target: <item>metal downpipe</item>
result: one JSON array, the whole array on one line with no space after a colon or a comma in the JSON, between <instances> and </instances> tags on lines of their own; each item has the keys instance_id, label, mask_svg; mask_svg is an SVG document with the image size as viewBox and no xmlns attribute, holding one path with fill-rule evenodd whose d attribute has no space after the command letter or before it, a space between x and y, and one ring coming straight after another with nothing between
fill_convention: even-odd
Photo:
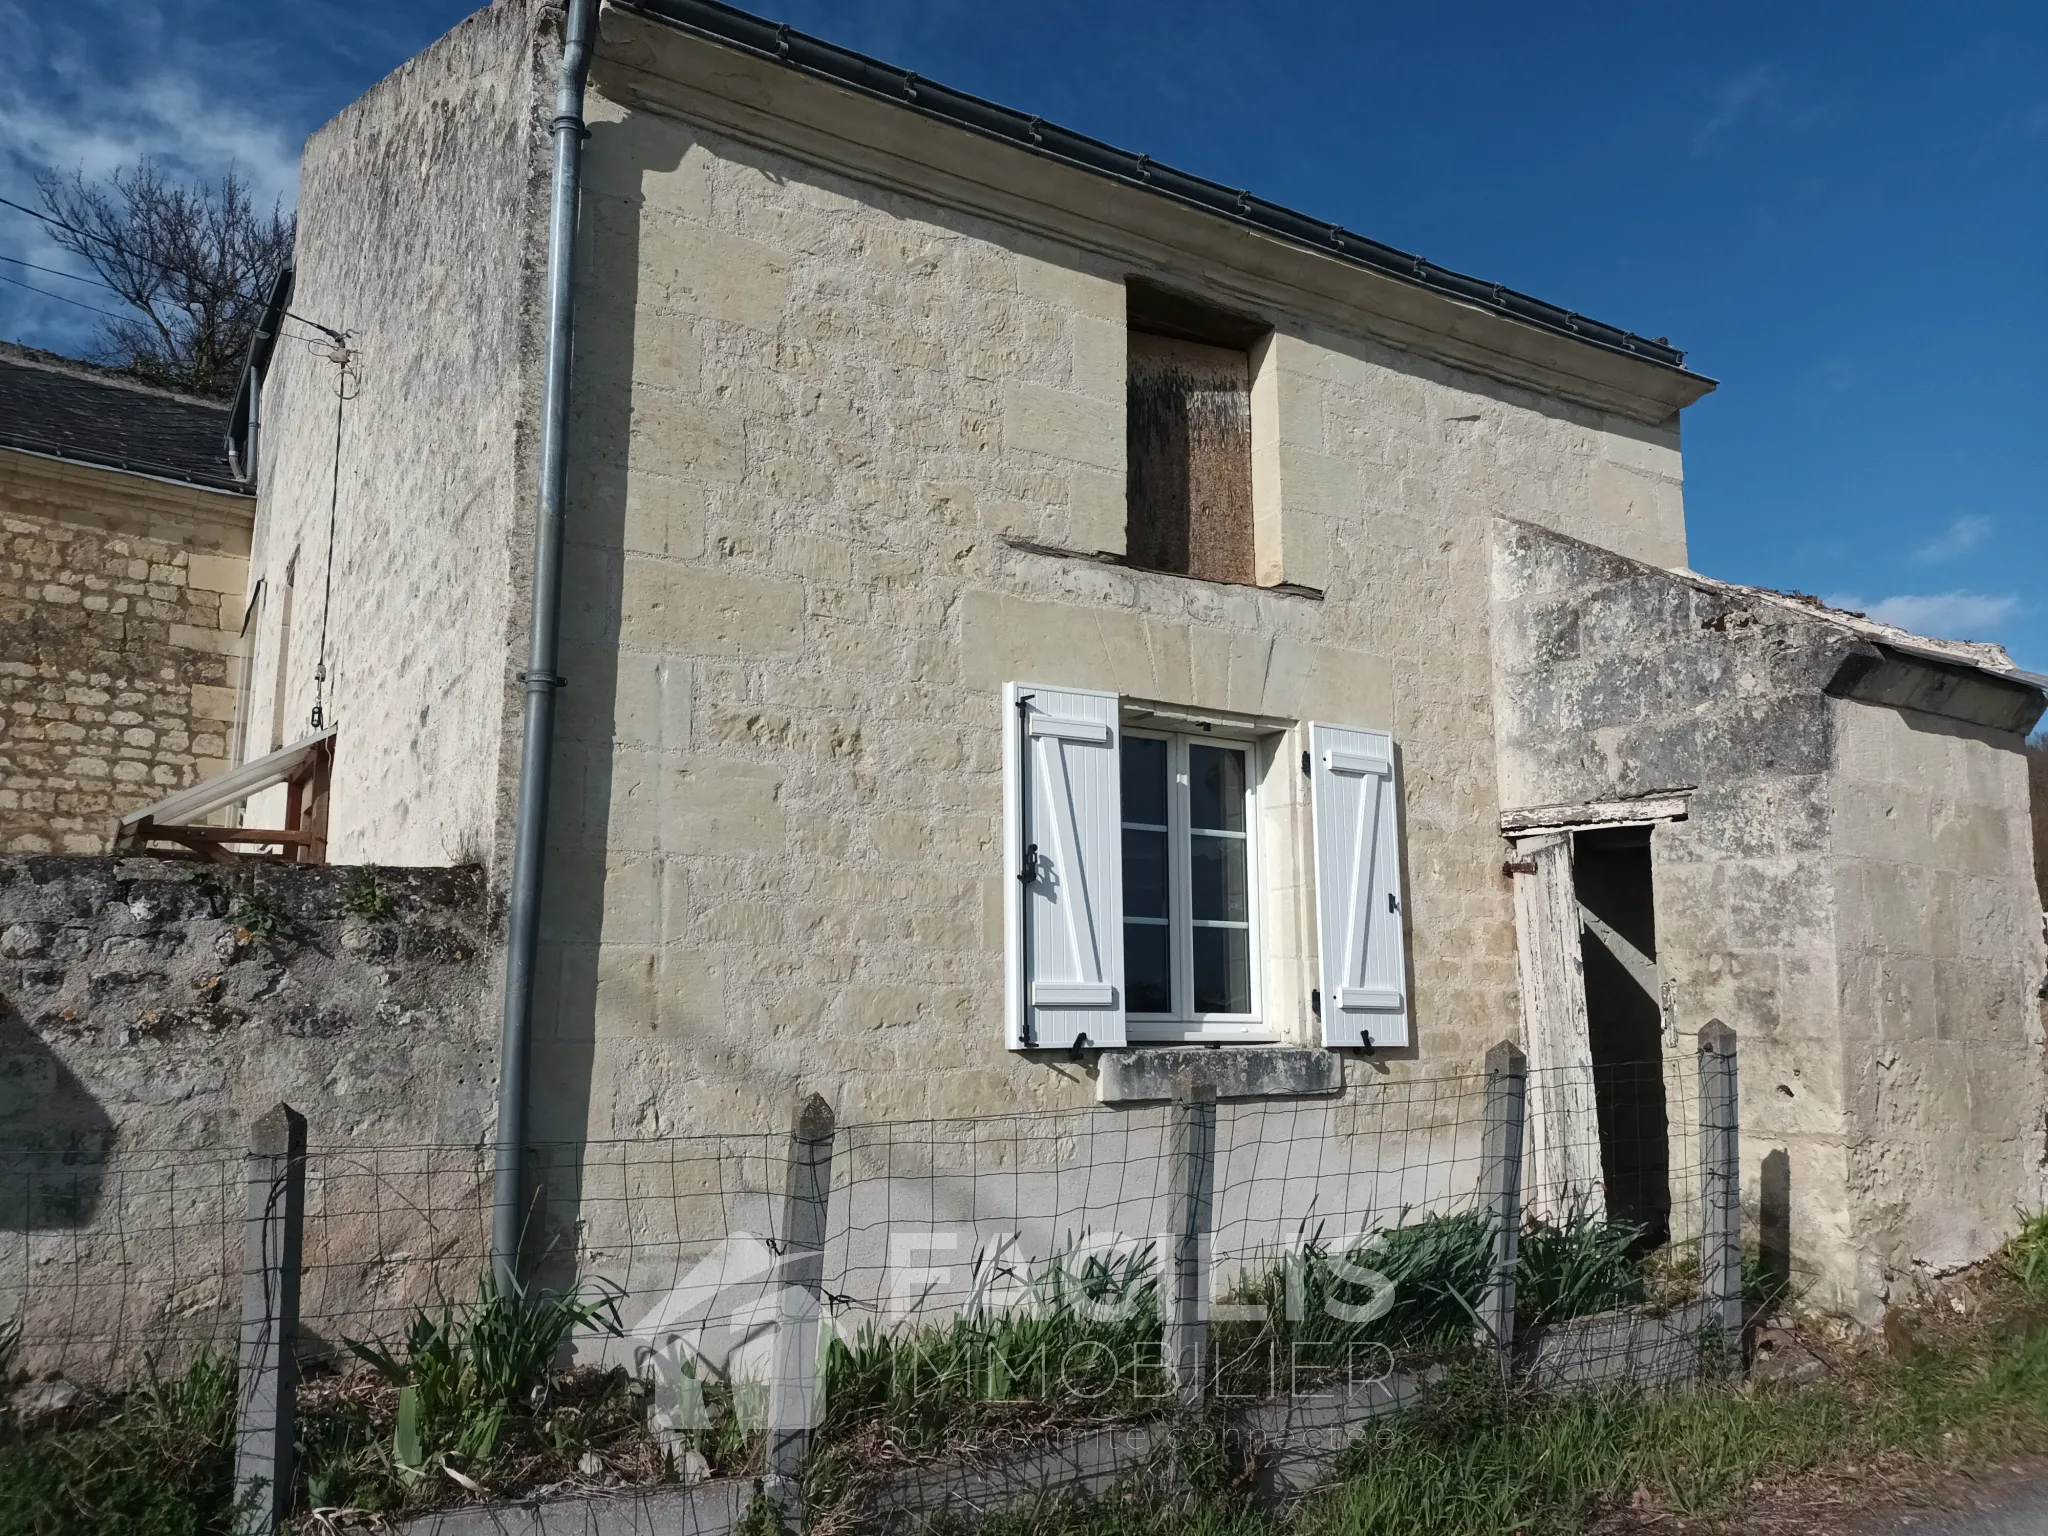
<instances>
[{"instance_id":1,"label":"metal downpipe","mask_svg":"<svg viewBox=\"0 0 2048 1536\"><path fill-rule=\"evenodd\" d=\"M584 122L584 95L598 0L568 0L555 112L551 125L554 153L546 283L545 360L529 656L525 681L525 711L510 890L503 1018L501 1028L492 1221L492 1272L502 1295L517 1290L523 1221L523 1171L533 991L553 741L557 667L566 466L566 435L572 354L572 287Z\"/></svg>"}]
</instances>

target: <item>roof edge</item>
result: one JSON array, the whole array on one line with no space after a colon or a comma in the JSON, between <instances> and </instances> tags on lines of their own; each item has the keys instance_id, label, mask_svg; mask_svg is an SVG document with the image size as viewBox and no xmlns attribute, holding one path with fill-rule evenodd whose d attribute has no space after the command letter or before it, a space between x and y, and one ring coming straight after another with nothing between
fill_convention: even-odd
<instances>
[{"instance_id":1,"label":"roof edge","mask_svg":"<svg viewBox=\"0 0 2048 1536\"><path fill-rule=\"evenodd\" d=\"M1685 367L1683 350L1435 263L1254 195L1178 169L975 96L714 0L609 0L616 7L920 115L1173 201L1375 273L1600 350L1651 364L1713 387L1714 381Z\"/></svg>"}]
</instances>

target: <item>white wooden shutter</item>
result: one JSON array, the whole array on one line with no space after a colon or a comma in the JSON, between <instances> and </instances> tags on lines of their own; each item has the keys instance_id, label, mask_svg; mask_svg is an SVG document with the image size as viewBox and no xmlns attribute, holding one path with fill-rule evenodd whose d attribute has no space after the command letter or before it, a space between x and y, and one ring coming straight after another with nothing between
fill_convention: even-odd
<instances>
[{"instance_id":1,"label":"white wooden shutter","mask_svg":"<svg viewBox=\"0 0 2048 1536\"><path fill-rule=\"evenodd\" d=\"M1006 685L1006 887L1008 967L1008 1043L1012 1049L1070 1047L1119 1047L1125 1044L1121 883L1120 730L1117 695L1015 683Z\"/></svg>"},{"instance_id":2,"label":"white wooden shutter","mask_svg":"<svg viewBox=\"0 0 2048 1536\"><path fill-rule=\"evenodd\" d=\"M1403 919L1401 909L1398 799L1392 738L1389 733L1319 724L1310 724L1311 789L1314 823L1321 1005L1324 1044L1330 1046L1404 1046L1410 1043Z\"/></svg>"}]
</instances>

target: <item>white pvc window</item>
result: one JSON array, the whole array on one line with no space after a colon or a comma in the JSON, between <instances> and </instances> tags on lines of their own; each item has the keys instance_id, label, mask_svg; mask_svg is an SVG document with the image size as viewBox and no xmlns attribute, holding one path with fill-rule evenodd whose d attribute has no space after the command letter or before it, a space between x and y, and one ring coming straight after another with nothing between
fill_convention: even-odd
<instances>
[{"instance_id":1,"label":"white pvc window","mask_svg":"<svg viewBox=\"0 0 2048 1536\"><path fill-rule=\"evenodd\" d=\"M1259 896L1255 749L1251 743L1198 735L1124 731L1121 755L1123 936L1125 995L1129 1038L1154 1042L1260 1035Z\"/></svg>"}]
</instances>

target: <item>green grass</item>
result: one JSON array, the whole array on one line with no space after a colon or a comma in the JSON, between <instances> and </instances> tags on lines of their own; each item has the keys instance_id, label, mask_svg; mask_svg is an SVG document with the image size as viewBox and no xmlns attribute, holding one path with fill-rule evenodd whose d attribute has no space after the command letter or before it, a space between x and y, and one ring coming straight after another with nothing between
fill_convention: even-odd
<instances>
[{"instance_id":1,"label":"green grass","mask_svg":"<svg viewBox=\"0 0 2048 1536\"><path fill-rule=\"evenodd\" d=\"M201 1355L182 1376L150 1381L130 1394L114 1415L88 1427L41 1433L0 1445L0 1536L226 1536L234 1528L233 1443L236 1380L234 1362L218 1355Z\"/></svg>"},{"instance_id":2,"label":"green grass","mask_svg":"<svg viewBox=\"0 0 2048 1536\"><path fill-rule=\"evenodd\" d=\"M1843 1474L1883 1455L1950 1469L2048 1451L2048 1317L2024 1306L2002 1323L1914 1348L1904 1360L1862 1359L1837 1382L1817 1387L1711 1387L1657 1396L1607 1389L1540 1401L1505 1388L1490 1361L1468 1359L1429 1389L1417 1410L1376 1424L1343 1455L1336 1482L1283 1520L1213 1496L1172 1494L1147 1470L1114 1498L1056 1504L989 1523L985 1536L1499 1536L1575 1536L1606 1510L1645 1494L1655 1508L1710 1524L1738 1519L1756 1482L1825 1468Z\"/></svg>"},{"instance_id":3,"label":"green grass","mask_svg":"<svg viewBox=\"0 0 2048 1536\"><path fill-rule=\"evenodd\" d=\"M1020 1404L1072 1406L1095 1418L1131 1412L1167 1395L1159 1361L1161 1330L1158 1276L1150 1249L1087 1252L1085 1237L1071 1244L1069 1254L1020 1277L1024 1301L1013 1309L977 1306L938 1326L890 1333L866 1324L854 1340L832 1339L826 1355L824 1442L845 1441L871 1426L912 1455L967 1437L991 1417L1012 1417Z\"/></svg>"}]
</instances>

